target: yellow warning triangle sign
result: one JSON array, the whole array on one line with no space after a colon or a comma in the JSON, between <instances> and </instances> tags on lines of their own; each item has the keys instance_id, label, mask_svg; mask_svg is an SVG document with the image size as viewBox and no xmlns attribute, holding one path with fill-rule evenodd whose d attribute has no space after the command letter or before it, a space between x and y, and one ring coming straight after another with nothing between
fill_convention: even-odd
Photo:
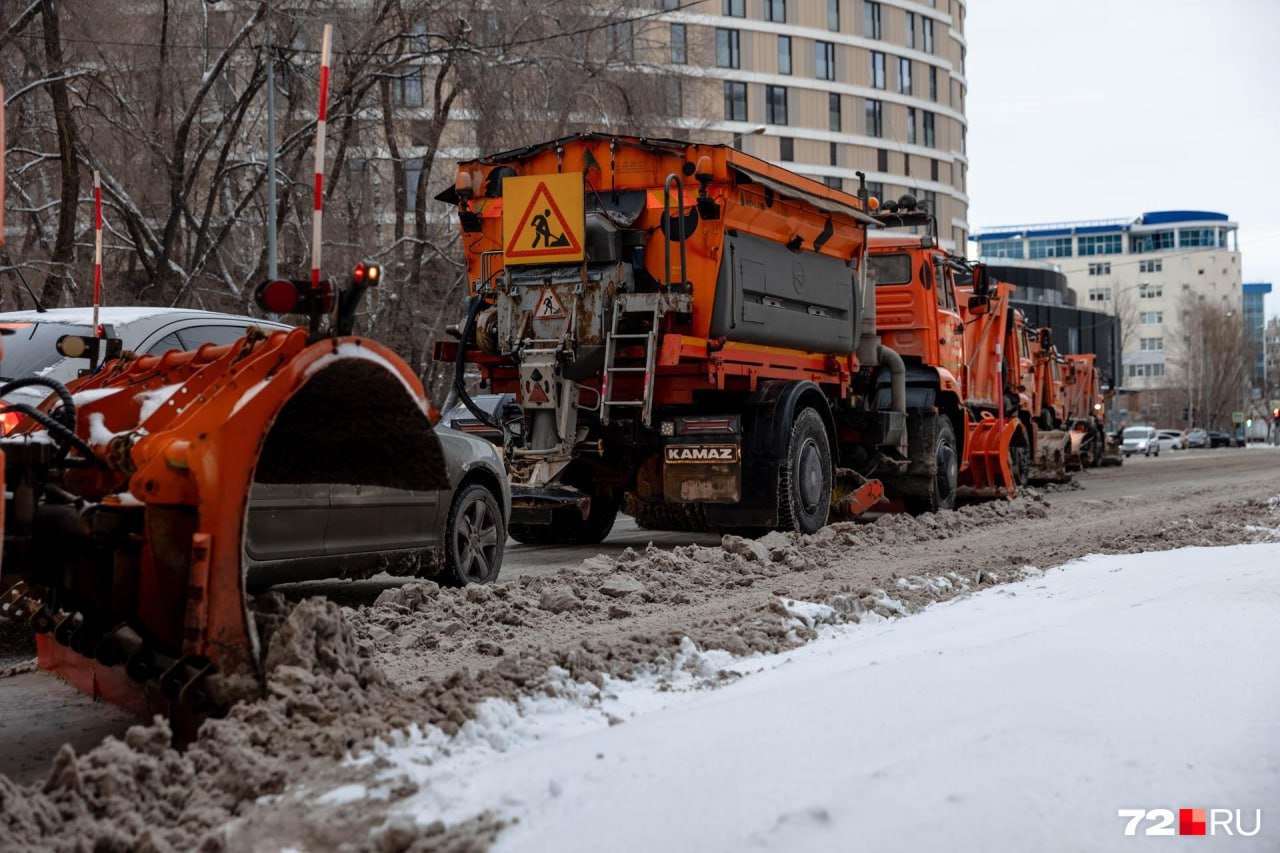
<instances>
[{"instance_id":1,"label":"yellow warning triangle sign","mask_svg":"<svg viewBox=\"0 0 1280 853\"><path fill-rule=\"evenodd\" d=\"M584 208L582 175L577 173L505 178L503 182L504 209L503 214L505 259L506 264L555 263L579 261L583 259Z\"/></svg>"}]
</instances>

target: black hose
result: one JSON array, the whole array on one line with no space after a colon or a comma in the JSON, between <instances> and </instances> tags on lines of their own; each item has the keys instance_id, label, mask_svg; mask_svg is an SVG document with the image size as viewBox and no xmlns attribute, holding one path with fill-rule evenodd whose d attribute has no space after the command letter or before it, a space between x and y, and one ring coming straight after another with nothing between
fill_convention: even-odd
<instances>
[{"instance_id":1,"label":"black hose","mask_svg":"<svg viewBox=\"0 0 1280 853\"><path fill-rule=\"evenodd\" d=\"M73 398L66 386L55 380L40 376L31 376L11 380L0 387L0 399L15 390L26 387L37 386L47 387L60 397L61 407L58 420L73 430L75 425L77 408Z\"/></svg>"},{"instance_id":2,"label":"black hose","mask_svg":"<svg viewBox=\"0 0 1280 853\"><path fill-rule=\"evenodd\" d=\"M478 294L472 297L465 323L460 336L455 362L454 389L463 405L479 420L489 427L506 432L504 426L497 418L481 409L470 396L465 387L465 355L468 340L474 332L475 321L483 302L482 296Z\"/></svg>"},{"instance_id":3,"label":"black hose","mask_svg":"<svg viewBox=\"0 0 1280 853\"><path fill-rule=\"evenodd\" d=\"M31 418L44 426L55 439L61 445L72 445L89 459L97 458L91 446L77 435L73 430L52 416L27 404L13 403L0 408L0 413L17 412Z\"/></svg>"}]
</instances>

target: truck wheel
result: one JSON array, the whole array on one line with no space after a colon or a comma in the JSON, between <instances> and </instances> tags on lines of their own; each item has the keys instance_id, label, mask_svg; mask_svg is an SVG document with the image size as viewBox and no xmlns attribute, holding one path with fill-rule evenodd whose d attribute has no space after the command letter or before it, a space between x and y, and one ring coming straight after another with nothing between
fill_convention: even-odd
<instances>
[{"instance_id":1,"label":"truck wheel","mask_svg":"<svg viewBox=\"0 0 1280 853\"><path fill-rule=\"evenodd\" d=\"M462 488L455 496L449 514L444 545L445 565L440 579L443 585L459 586L494 582L499 575L506 536L502 512L497 500L486 487L476 482Z\"/></svg>"},{"instance_id":2,"label":"truck wheel","mask_svg":"<svg viewBox=\"0 0 1280 853\"><path fill-rule=\"evenodd\" d=\"M814 533L826 524L830 509L833 480L832 454L828 435L820 414L811 407L799 412L792 425L784 463L779 472L778 511L780 530Z\"/></svg>"},{"instance_id":3,"label":"truck wheel","mask_svg":"<svg viewBox=\"0 0 1280 853\"><path fill-rule=\"evenodd\" d=\"M1031 453L1025 429L1020 425L1011 440L1010 449L1010 467L1013 477L1016 487L1025 487L1029 482L1031 462Z\"/></svg>"},{"instance_id":4,"label":"truck wheel","mask_svg":"<svg viewBox=\"0 0 1280 853\"><path fill-rule=\"evenodd\" d=\"M958 483L959 455L954 428L949 417L944 414L933 414L931 424L926 423L925 436L933 435L935 472L931 484L930 494L904 497L904 502L909 512L916 514L954 508Z\"/></svg>"},{"instance_id":5,"label":"truck wheel","mask_svg":"<svg viewBox=\"0 0 1280 853\"><path fill-rule=\"evenodd\" d=\"M1057 429L1056 419L1051 408L1046 407L1042 409L1039 419L1039 426L1046 431L1052 431Z\"/></svg>"}]
</instances>

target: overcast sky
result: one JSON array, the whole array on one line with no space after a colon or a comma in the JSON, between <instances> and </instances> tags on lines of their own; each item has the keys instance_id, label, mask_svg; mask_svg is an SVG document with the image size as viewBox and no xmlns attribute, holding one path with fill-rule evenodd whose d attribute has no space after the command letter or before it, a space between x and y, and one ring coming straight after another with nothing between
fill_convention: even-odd
<instances>
[{"instance_id":1,"label":"overcast sky","mask_svg":"<svg viewBox=\"0 0 1280 853\"><path fill-rule=\"evenodd\" d=\"M1238 224L1245 282L1267 281L1280 288L1280 0L969 0L968 11L969 223L973 229L994 225L1133 216L1155 209L1197 209L1224 212ZM1267 315L1280 314L1280 293L1268 297Z\"/></svg>"}]
</instances>

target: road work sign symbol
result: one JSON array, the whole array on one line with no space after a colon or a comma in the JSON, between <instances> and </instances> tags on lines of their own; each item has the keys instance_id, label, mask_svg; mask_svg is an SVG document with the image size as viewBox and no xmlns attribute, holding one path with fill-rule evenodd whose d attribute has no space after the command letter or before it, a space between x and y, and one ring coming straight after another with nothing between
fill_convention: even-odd
<instances>
[{"instance_id":1,"label":"road work sign symbol","mask_svg":"<svg viewBox=\"0 0 1280 853\"><path fill-rule=\"evenodd\" d=\"M555 290L549 287L544 287L539 295L537 306L534 312L534 319L544 320L565 318L566 314L564 306Z\"/></svg>"},{"instance_id":2,"label":"road work sign symbol","mask_svg":"<svg viewBox=\"0 0 1280 853\"><path fill-rule=\"evenodd\" d=\"M584 231L583 177L580 173L505 178L503 182L503 224L506 264L555 263L581 261L584 257L582 236ZM547 317L541 313L541 304L537 316Z\"/></svg>"}]
</instances>

